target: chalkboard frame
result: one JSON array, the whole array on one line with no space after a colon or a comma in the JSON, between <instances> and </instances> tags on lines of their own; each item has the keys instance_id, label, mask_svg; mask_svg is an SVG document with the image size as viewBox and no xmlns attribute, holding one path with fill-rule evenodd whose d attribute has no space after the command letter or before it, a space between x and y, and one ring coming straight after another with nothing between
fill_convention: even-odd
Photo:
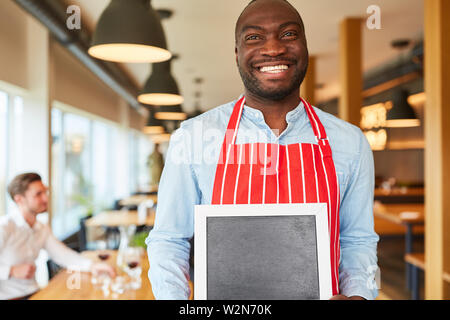
<instances>
[{"instance_id":1,"label":"chalkboard frame","mask_svg":"<svg viewBox=\"0 0 450 320\"><path fill-rule=\"evenodd\" d=\"M199 205L195 206L195 210L194 229L195 233L194 252L194 300L207 300L207 217L242 217L257 216L262 217L285 216L314 216L315 218L317 251L320 300L329 300L332 296L330 249L327 207L327 203L310 203L306 204L283 204L217 205Z\"/></svg>"}]
</instances>

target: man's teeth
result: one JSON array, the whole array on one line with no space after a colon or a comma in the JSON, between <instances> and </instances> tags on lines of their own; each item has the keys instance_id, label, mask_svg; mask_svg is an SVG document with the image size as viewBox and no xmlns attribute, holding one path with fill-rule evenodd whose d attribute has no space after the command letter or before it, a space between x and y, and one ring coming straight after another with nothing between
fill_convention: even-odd
<instances>
[{"instance_id":1,"label":"man's teeth","mask_svg":"<svg viewBox=\"0 0 450 320\"><path fill-rule=\"evenodd\" d=\"M273 73L279 73L283 71L288 69L288 66L286 65L279 65L277 66L267 66L260 68L261 73L262 72Z\"/></svg>"}]
</instances>

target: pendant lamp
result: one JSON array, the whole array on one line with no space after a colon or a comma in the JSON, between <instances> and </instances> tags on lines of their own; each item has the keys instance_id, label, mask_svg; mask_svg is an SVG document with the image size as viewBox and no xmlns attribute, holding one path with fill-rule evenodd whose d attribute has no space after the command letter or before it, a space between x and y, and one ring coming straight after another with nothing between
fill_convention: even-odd
<instances>
[{"instance_id":1,"label":"pendant lamp","mask_svg":"<svg viewBox=\"0 0 450 320\"><path fill-rule=\"evenodd\" d=\"M398 89L394 94L393 99L393 106L388 112L386 120L386 127L394 128L415 127L420 126L420 121L417 117L414 110L408 102L408 92L402 89Z\"/></svg>"},{"instance_id":2,"label":"pendant lamp","mask_svg":"<svg viewBox=\"0 0 450 320\"><path fill-rule=\"evenodd\" d=\"M198 77L194 79L194 82L197 86L198 87L194 94L196 100L195 103L194 107L194 111L189 114L188 117L189 119L194 118L202 114L203 112L201 109L200 105L200 101L202 94L200 88L200 87L203 82L203 78Z\"/></svg>"},{"instance_id":3,"label":"pendant lamp","mask_svg":"<svg viewBox=\"0 0 450 320\"><path fill-rule=\"evenodd\" d=\"M153 135L152 134L151 139L154 144L161 144L170 141L171 135L170 133L162 133L160 134Z\"/></svg>"},{"instance_id":4,"label":"pendant lamp","mask_svg":"<svg viewBox=\"0 0 450 320\"><path fill-rule=\"evenodd\" d=\"M166 41L163 29L158 15L152 7L150 0L111 0L110 4L103 12L98 22L93 38L92 45L88 51L90 55L96 58L108 61L130 63L135 63L158 62L165 61L171 58L171 54L167 49Z\"/></svg>"},{"instance_id":5,"label":"pendant lamp","mask_svg":"<svg viewBox=\"0 0 450 320\"><path fill-rule=\"evenodd\" d=\"M161 106L167 106L178 105L184 102L184 99L181 95L176 81L171 73L171 60L153 64L152 74L147 81L141 93L138 97L138 101L143 104Z\"/></svg>"},{"instance_id":6,"label":"pendant lamp","mask_svg":"<svg viewBox=\"0 0 450 320\"><path fill-rule=\"evenodd\" d=\"M187 113L183 112L181 104L176 106L160 106L156 112L155 114L155 118L159 120L175 120L182 121L187 119Z\"/></svg>"},{"instance_id":7,"label":"pendant lamp","mask_svg":"<svg viewBox=\"0 0 450 320\"><path fill-rule=\"evenodd\" d=\"M194 118L204 113L203 112L202 110L201 110L199 105L197 104L196 103L194 111L188 115L188 117L189 119Z\"/></svg>"},{"instance_id":8,"label":"pendant lamp","mask_svg":"<svg viewBox=\"0 0 450 320\"><path fill-rule=\"evenodd\" d=\"M165 132L165 129L163 123L159 120L155 118L155 112L151 109L148 119L147 123L142 132L148 135L161 134Z\"/></svg>"}]
</instances>

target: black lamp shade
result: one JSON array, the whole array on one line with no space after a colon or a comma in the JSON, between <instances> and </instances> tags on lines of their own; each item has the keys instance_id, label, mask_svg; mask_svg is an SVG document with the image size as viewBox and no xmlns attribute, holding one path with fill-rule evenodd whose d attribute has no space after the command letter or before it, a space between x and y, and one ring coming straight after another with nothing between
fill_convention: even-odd
<instances>
[{"instance_id":1,"label":"black lamp shade","mask_svg":"<svg viewBox=\"0 0 450 320\"><path fill-rule=\"evenodd\" d=\"M150 111L150 112L147 123L143 130L144 133L147 134L151 135L156 134L161 134L165 132L165 129L163 124L161 120L155 118L155 113L154 111Z\"/></svg>"},{"instance_id":2,"label":"black lamp shade","mask_svg":"<svg viewBox=\"0 0 450 320\"><path fill-rule=\"evenodd\" d=\"M164 62L153 64L153 70L142 91L138 98L138 101L144 104L152 105L169 106L182 104L184 100L180 93L177 83L171 73L171 61L166 61Z\"/></svg>"},{"instance_id":3,"label":"black lamp shade","mask_svg":"<svg viewBox=\"0 0 450 320\"><path fill-rule=\"evenodd\" d=\"M404 90L399 90L394 93L393 100L393 106L388 112L386 120L386 126L391 128L400 127L413 127L420 126L420 121L415 114L414 110L408 102L408 92Z\"/></svg>"},{"instance_id":4,"label":"black lamp shade","mask_svg":"<svg viewBox=\"0 0 450 320\"><path fill-rule=\"evenodd\" d=\"M149 0L112 0L102 14L99 20L94 34L91 48L89 50L89 54L97 58L108 61L137 63L166 61L171 58L172 54L168 51L164 32L158 15L152 8Z\"/></svg>"},{"instance_id":5,"label":"black lamp shade","mask_svg":"<svg viewBox=\"0 0 450 320\"><path fill-rule=\"evenodd\" d=\"M198 100L195 105L194 111L189 114L188 117L189 119L194 118L204 113L202 112L204 111L202 111L198 102Z\"/></svg>"},{"instance_id":6,"label":"black lamp shade","mask_svg":"<svg viewBox=\"0 0 450 320\"><path fill-rule=\"evenodd\" d=\"M161 120L186 120L187 118L187 114L182 110L182 106L181 105L178 105L174 106L160 106L156 112L155 114L155 118Z\"/></svg>"}]
</instances>

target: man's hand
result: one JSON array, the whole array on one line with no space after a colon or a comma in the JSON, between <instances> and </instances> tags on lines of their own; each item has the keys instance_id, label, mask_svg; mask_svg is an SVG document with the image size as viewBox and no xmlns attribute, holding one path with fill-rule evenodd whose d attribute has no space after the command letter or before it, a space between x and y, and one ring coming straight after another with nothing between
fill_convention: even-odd
<instances>
[{"instance_id":1,"label":"man's hand","mask_svg":"<svg viewBox=\"0 0 450 320\"><path fill-rule=\"evenodd\" d=\"M31 279L33 278L35 274L36 268L35 264L27 263L23 264L17 265L11 267L10 270L10 277L20 279Z\"/></svg>"},{"instance_id":2,"label":"man's hand","mask_svg":"<svg viewBox=\"0 0 450 320\"><path fill-rule=\"evenodd\" d=\"M92 263L91 271L93 275L97 275L101 273L108 273L109 276L113 278L116 276L116 272L114 268L108 264L104 263L94 263L93 265Z\"/></svg>"},{"instance_id":3,"label":"man's hand","mask_svg":"<svg viewBox=\"0 0 450 320\"><path fill-rule=\"evenodd\" d=\"M348 297L343 295L337 295L333 296L330 300L366 300L363 297L357 296Z\"/></svg>"}]
</instances>

